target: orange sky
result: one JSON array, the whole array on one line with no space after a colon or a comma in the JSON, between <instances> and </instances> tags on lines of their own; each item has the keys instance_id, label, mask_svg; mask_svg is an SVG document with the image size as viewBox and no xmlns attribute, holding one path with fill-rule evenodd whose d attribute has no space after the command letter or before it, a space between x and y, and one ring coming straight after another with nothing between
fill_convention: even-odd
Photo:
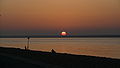
<instances>
[{"instance_id":1,"label":"orange sky","mask_svg":"<svg viewBox=\"0 0 120 68\"><path fill-rule=\"evenodd\" d=\"M30 30L28 31L34 32L35 29L36 31L36 33L46 32L50 33L50 31L54 32L58 31L58 32L63 30L71 32L75 32L77 34L82 33L82 31L85 33L87 33L87 31L91 30L91 32L95 30L93 29L96 29L96 32L93 33L97 33L99 29L100 30L104 32L102 32L103 34L107 31L109 31L109 33L116 34L120 33L118 30L120 30L120 1L118 0L0 0L1 6L0 8L0 12L2 16L0 16L0 29L3 33L3 34L8 32L8 34L18 30L25 31ZM116 32L113 31L117 30L116 31Z\"/></svg>"}]
</instances>

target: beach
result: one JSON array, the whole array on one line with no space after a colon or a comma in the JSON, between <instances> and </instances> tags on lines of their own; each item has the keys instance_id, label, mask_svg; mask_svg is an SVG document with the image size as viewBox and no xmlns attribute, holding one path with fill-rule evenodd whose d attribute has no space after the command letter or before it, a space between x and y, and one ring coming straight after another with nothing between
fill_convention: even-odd
<instances>
[{"instance_id":1,"label":"beach","mask_svg":"<svg viewBox=\"0 0 120 68\"><path fill-rule=\"evenodd\" d=\"M12 68L17 68L15 67L21 68L21 67L25 68L23 67L34 68L39 68L37 67L42 68L120 68L120 59L107 58L103 57L90 56L82 55L78 55L63 53L55 53L47 52L39 51L27 50L16 48L8 48L0 47L0 59L3 61L0 61L1 66L4 66L1 68L8 68L12 66ZM6 66L7 65L9 66ZM7 67L4 67L5 66Z\"/></svg>"}]
</instances>

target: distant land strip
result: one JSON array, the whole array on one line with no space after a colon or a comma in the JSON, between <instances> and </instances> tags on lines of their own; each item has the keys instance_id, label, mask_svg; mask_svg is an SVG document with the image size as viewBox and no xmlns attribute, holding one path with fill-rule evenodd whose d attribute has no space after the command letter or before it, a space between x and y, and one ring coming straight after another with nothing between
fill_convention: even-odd
<instances>
[{"instance_id":1,"label":"distant land strip","mask_svg":"<svg viewBox=\"0 0 120 68\"><path fill-rule=\"evenodd\" d=\"M48 36L42 35L43 36L39 35L41 36L37 35L32 35L30 36L0 36L0 38L24 38L28 37L33 38L92 38L92 37L96 38L94 37L98 38L96 37L100 38L107 37L105 38L117 37L115 38L120 37L120 35L97 35L85 36L54 36L56 35L52 36Z\"/></svg>"}]
</instances>

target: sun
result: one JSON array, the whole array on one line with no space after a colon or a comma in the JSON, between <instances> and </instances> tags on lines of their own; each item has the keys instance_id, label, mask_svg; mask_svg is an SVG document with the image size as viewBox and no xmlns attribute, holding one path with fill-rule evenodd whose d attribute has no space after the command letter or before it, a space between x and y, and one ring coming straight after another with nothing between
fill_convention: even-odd
<instances>
[{"instance_id":1,"label":"sun","mask_svg":"<svg viewBox=\"0 0 120 68\"><path fill-rule=\"evenodd\" d=\"M67 32L61 32L60 35L65 36L67 35Z\"/></svg>"}]
</instances>

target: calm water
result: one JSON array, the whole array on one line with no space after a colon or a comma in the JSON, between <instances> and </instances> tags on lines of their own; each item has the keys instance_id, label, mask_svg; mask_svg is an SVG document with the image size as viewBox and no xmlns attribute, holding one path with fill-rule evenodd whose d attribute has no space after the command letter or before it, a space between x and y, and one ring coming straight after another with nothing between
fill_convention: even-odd
<instances>
[{"instance_id":1,"label":"calm water","mask_svg":"<svg viewBox=\"0 0 120 68\"><path fill-rule=\"evenodd\" d=\"M65 53L78 54L85 55L100 56L105 57L120 58L120 38L31 38L30 41L30 49L33 50L47 51L51 51L49 50L53 49L57 52ZM25 38L0 38L0 46L3 47L10 47L21 48L23 49L27 43L27 39Z\"/></svg>"}]
</instances>

